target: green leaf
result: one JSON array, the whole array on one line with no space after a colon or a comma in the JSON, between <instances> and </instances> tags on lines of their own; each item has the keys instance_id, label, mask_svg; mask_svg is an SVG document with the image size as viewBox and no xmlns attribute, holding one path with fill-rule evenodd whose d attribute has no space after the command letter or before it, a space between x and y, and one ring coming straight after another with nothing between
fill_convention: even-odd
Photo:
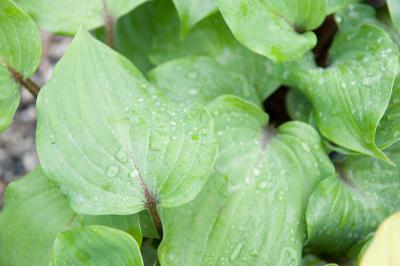
<instances>
[{"instance_id":1,"label":"green leaf","mask_svg":"<svg viewBox=\"0 0 400 266\"><path fill-rule=\"evenodd\" d=\"M276 72L277 70L271 61L262 56L252 52L241 44L235 39L219 13L217 13L201 21L188 33L186 37L181 38L179 32L179 20L174 10L173 6L166 1L160 1L156 7L154 20L153 22L158 26L152 42L152 51L150 55L150 60L157 65L177 58L191 56L208 56L231 71L236 72L248 78L257 90L260 98L264 99L272 93L280 84ZM150 23L147 20L142 23Z\"/></svg>"},{"instance_id":2,"label":"green leaf","mask_svg":"<svg viewBox=\"0 0 400 266\"><path fill-rule=\"evenodd\" d=\"M40 40L38 31L34 23L28 15L8 0L2 0L0 3L0 132L6 129L11 122L19 103L19 92L18 85L13 76L19 75L22 78L28 78L32 76L39 64L41 53Z\"/></svg>"},{"instance_id":3,"label":"green leaf","mask_svg":"<svg viewBox=\"0 0 400 266\"><path fill-rule=\"evenodd\" d=\"M80 228L76 228L62 232L56 238L52 251L52 256L50 265L54 266L75 265L123 265L142 266L143 262L138 245L134 239L128 234L122 231L103 226L93 225Z\"/></svg>"},{"instance_id":4,"label":"green leaf","mask_svg":"<svg viewBox=\"0 0 400 266\"><path fill-rule=\"evenodd\" d=\"M400 30L400 2L397 0L387 0L387 3L388 7L393 23L399 32Z\"/></svg>"},{"instance_id":5,"label":"green leaf","mask_svg":"<svg viewBox=\"0 0 400 266\"><path fill-rule=\"evenodd\" d=\"M352 7L352 5L350 4L358 2L361 0L328 0L327 3L327 14L331 14L336 12L350 5L351 9Z\"/></svg>"},{"instance_id":6,"label":"green leaf","mask_svg":"<svg viewBox=\"0 0 400 266\"><path fill-rule=\"evenodd\" d=\"M181 26L181 31L182 35L187 34L190 29L198 22L216 11L217 11L217 5L215 0L173 0L174 3L180 18Z\"/></svg>"},{"instance_id":7,"label":"green leaf","mask_svg":"<svg viewBox=\"0 0 400 266\"><path fill-rule=\"evenodd\" d=\"M310 31L318 27L323 21L325 17L327 5L326 0L297 0L293 1L263 0L248 1L246 0L217 0L219 8L223 16L236 38L242 43L253 51L267 57L276 62L290 61L300 59L305 53L313 48L317 41L315 34Z\"/></svg>"},{"instance_id":8,"label":"green leaf","mask_svg":"<svg viewBox=\"0 0 400 266\"><path fill-rule=\"evenodd\" d=\"M141 248L141 252L144 263L145 266L151 266L156 265L157 261L157 249L159 242L159 240L151 239L146 239L143 243L142 247Z\"/></svg>"},{"instance_id":9,"label":"green leaf","mask_svg":"<svg viewBox=\"0 0 400 266\"><path fill-rule=\"evenodd\" d=\"M379 123L379 126L377 130L376 137L376 141L379 147L385 148L400 140L400 77L398 77L395 82L393 88L391 98L387 109L383 117Z\"/></svg>"},{"instance_id":10,"label":"green leaf","mask_svg":"<svg viewBox=\"0 0 400 266\"><path fill-rule=\"evenodd\" d=\"M230 94L238 96L259 105L261 104L257 92L245 77L235 72L231 72L208 57L187 57L170 61L159 66L152 70L148 75L150 81L158 88L159 88L172 98L187 104L198 103L203 104L207 104L219 96L226 94Z\"/></svg>"},{"instance_id":11,"label":"green leaf","mask_svg":"<svg viewBox=\"0 0 400 266\"><path fill-rule=\"evenodd\" d=\"M152 48L151 46L157 25L153 20L154 16L154 12L155 1L148 1L133 10L116 21L114 32L114 50L115 50L129 59L144 73L145 73L155 66L150 62L148 55ZM106 31L104 27L95 30L96 36L104 42L107 40Z\"/></svg>"},{"instance_id":12,"label":"green leaf","mask_svg":"<svg viewBox=\"0 0 400 266\"><path fill-rule=\"evenodd\" d=\"M164 237L158 252L161 265L299 265L301 258L301 252L305 236L304 212L308 197L314 187L323 177L328 176L334 171L320 144L319 136L310 126L299 122L289 122L279 127L276 132L267 127L268 117L259 107L234 96L222 96L211 103L208 108L214 117L219 146L219 152L214 173L204 188L194 201L180 207L172 209L164 208L160 210L164 228ZM181 251L185 246L185 252Z\"/></svg>"},{"instance_id":13,"label":"green leaf","mask_svg":"<svg viewBox=\"0 0 400 266\"><path fill-rule=\"evenodd\" d=\"M144 205L154 201L160 206L171 207L180 205L193 199L198 193L207 179L214 164L216 149L212 119L202 107L191 107L173 103L149 85L139 72L130 62L90 36L86 31L79 32L70 47L58 64L51 79L39 95L37 106L38 114L37 149L43 169L50 178L60 184L70 198L72 208L79 213L92 214L129 214L138 212L144 209Z\"/></svg>"},{"instance_id":14,"label":"green leaf","mask_svg":"<svg viewBox=\"0 0 400 266\"><path fill-rule=\"evenodd\" d=\"M24 10L30 14L39 26L39 27L51 32L69 34L73 34L77 32L82 25L87 29L93 29L104 25L107 18L108 17L115 19L127 13L134 8L149 0L91 0L89 1L73 0L66 1L62 0L15 0Z\"/></svg>"},{"instance_id":15,"label":"green leaf","mask_svg":"<svg viewBox=\"0 0 400 266\"><path fill-rule=\"evenodd\" d=\"M382 151L375 145L375 136L378 125L389 103L394 80L399 70L399 55L396 45L384 30L375 26L366 25L350 30L339 31L330 50L329 67L325 69L317 68L305 70L299 70L294 74L297 78L297 85L312 103L315 111L320 132L331 141L350 150L379 158L388 162L391 162Z\"/></svg>"},{"instance_id":16,"label":"green leaf","mask_svg":"<svg viewBox=\"0 0 400 266\"><path fill-rule=\"evenodd\" d=\"M137 215L124 216L95 216L79 215L73 212L65 196L60 192L59 188L48 181L40 167L23 178L10 184L7 188L5 195L5 207L0 214L0 265L11 265L20 266L33 265L37 266L49 264L51 250L54 240L59 232L73 228L93 224L104 225L114 227L125 231L132 235L141 244L141 235L138 217Z\"/></svg>"},{"instance_id":17,"label":"green leaf","mask_svg":"<svg viewBox=\"0 0 400 266\"><path fill-rule=\"evenodd\" d=\"M151 238L158 239L159 237L157 230L151 217L151 216L147 210L143 210L143 211L139 213L140 223L141 231L144 238Z\"/></svg>"},{"instance_id":18,"label":"green leaf","mask_svg":"<svg viewBox=\"0 0 400 266\"><path fill-rule=\"evenodd\" d=\"M400 183L399 166L394 167L369 157L349 156L336 163L337 174L321 182L315 190L310 198L307 210L308 238L308 247L315 252L333 255L345 255L350 248L376 229L377 225L384 219L394 212L400 209L400 201L398 194ZM398 143L386 151L396 164L400 165L400 147Z\"/></svg>"},{"instance_id":19,"label":"green leaf","mask_svg":"<svg viewBox=\"0 0 400 266\"><path fill-rule=\"evenodd\" d=\"M312 106L309 100L299 91L295 89L290 89L287 94L286 97L286 107L289 115L291 119L301 121L307 123L309 122L311 113L312 111Z\"/></svg>"}]
</instances>

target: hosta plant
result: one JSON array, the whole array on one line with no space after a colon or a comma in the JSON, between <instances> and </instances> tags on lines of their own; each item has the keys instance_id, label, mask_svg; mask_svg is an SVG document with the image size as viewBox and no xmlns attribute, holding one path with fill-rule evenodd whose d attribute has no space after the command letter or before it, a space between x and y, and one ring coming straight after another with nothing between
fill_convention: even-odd
<instances>
[{"instance_id":1,"label":"hosta plant","mask_svg":"<svg viewBox=\"0 0 400 266\"><path fill-rule=\"evenodd\" d=\"M316 265L398 265L398 213L378 227L387 218L400 210L400 5L397 0L380 1L334 0L185 0L89 0L85 1L39 0L0 0L0 130L4 132L10 124L19 102L19 88L29 90L37 99L36 149L41 163L36 169L8 186L0 216L0 265L183 265L271 265L275 266ZM56 65L49 81L41 87L31 80L40 62L41 48L39 30L74 36L70 46Z\"/></svg>"}]
</instances>

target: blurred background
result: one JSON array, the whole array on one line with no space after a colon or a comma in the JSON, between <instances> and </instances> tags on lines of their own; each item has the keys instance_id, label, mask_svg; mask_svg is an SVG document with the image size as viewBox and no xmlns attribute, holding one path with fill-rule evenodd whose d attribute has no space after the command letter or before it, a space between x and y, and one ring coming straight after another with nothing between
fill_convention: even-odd
<instances>
[{"instance_id":1,"label":"blurred background","mask_svg":"<svg viewBox=\"0 0 400 266\"><path fill-rule=\"evenodd\" d=\"M0 210L3 205L3 198L4 190L7 184L19 177L24 175L38 165L38 159L35 148L35 135L36 119L35 98L25 89L21 89L21 103L10 127L0 135ZM69 37L57 36L45 32L41 32L42 46L42 57L41 64L33 79L38 84L41 86L46 83L51 76L54 67L57 62L64 53L72 39Z\"/></svg>"}]
</instances>

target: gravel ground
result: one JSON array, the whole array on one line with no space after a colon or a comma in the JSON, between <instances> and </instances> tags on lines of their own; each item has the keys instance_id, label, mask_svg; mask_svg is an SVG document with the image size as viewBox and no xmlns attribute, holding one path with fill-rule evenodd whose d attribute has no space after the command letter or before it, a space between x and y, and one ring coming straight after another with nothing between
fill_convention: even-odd
<instances>
[{"instance_id":1,"label":"gravel ground","mask_svg":"<svg viewBox=\"0 0 400 266\"><path fill-rule=\"evenodd\" d=\"M0 209L2 205L3 192L8 183L25 174L35 168L38 164L38 158L36 153L35 144L36 111L35 106L35 98L26 90L21 88L21 103L10 127L4 132L0 134ZM32 79L41 86L46 83L51 76L54 66L59 59L64 53L69 44L71 39L67 37L54 36L48 33L41 32L42 44L42 59L38 71Z\"/></svg>"}]
</instances>

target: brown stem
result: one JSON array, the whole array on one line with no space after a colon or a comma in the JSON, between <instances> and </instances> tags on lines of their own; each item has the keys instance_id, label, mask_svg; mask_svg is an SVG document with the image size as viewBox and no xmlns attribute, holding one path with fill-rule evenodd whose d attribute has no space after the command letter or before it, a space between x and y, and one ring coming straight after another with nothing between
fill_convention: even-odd
<instances>
[{"instance_id":1,"label":"brown stem","mask_svg":"<svg viewBox=\"0 0 400 266\"><path fill-rule=\"evenodd\" d=\"M145 205L145 207L149 212L152 218L152 219L157 231L160 238L161 240L163 237L163 229L161 219L158 212L157 208L157 204L153 196L151 200L147 199L147 201Z\"/></svg>"},{"instance_id":2,"label":"brown stem","mask_svg":"<svg viewBox=\"0 0 400 266\"><path fill-rule=\"evenodd\" d=\"M163 236L163 229L162 222L157 209L157 205L158 201L157 201L156 197L151 194L147 186L141 177L139 177L139 181L142 187L144 196L146 201L145 200L144 206L149 212L150 214L157 231L160 238L161 240Z\"/></svg>"},{"instance_id":3,"label":"brown stem","mask_svg":"<svg viewBox=\"0 0 400 266\"><path fill-rule=\"evenodd\" d=\"M104 19L105 23L106 33L107 43L109 47L113 48L114 46L114 27L115 21L114 17L110 14L108 7L107 0L103 0Z\"/></svg>"},{"instance_id":4,"label":"brown stem","mask_svg":"<svg viewBox=\"0 0 400 266\"><path fill-rule=\"evenodd\" d=\"M10 73L13 79L19 84L24 87L36 98L40 90L40 86L38 85L32 80L28 78L26 80L23 76L23 75L13 68L8 64L2 60L0 58L0 64L6 67Z\"/></svg>"}]
</instances>

